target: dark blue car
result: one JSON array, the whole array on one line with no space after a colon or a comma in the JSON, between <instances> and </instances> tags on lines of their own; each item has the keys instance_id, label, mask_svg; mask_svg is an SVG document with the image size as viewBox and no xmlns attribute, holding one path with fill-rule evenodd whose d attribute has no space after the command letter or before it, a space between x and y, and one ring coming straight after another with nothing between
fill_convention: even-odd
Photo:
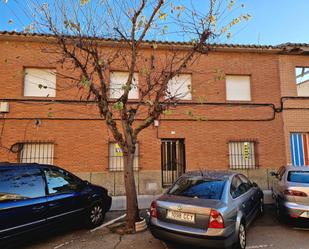
<instances>
[{"instance_id":1,"label":"dark blue car","mask_svg":"<svg viewBox=\"0 0 309 249\"><path fill-rule=\"evenodd\" d=\"M8 238L30 231L45 228L50 225L55 224L62 223L68 219L73 219L84 223L90 228L96 227L102 223L106 212L110 209L111 203L111 198L108 194L105 188L93 185L58 167L49 165L32 164L0 163L0 243Z\"/></svg>"}]
</instances>

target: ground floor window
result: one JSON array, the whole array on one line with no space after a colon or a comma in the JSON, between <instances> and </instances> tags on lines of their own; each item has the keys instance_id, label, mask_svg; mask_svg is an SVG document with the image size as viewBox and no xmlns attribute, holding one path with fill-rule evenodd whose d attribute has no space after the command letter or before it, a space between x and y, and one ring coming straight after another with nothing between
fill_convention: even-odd
<instances>
[{"instance_id":1,"label":"ground floor window","mask_svg":"<svg viewBox=\"0 0 309 249\"><path fill-rule=\"evenodd\" d=\"M257 167L256 160L256 155L255 142L253 141L230 141L229 144L229 161L230 169L254 169Z\"/></svg>"},{"instance_id":2,"label":"ground floor window","mask_svg":"<svg viewBox=\"0 0 309 249\"><path fill-rule=\"evenodd\" d=\"M308 147L309 149L308 143L309 139L308 138L308 133L296 133L292 132L294 133L290 133L290 147L291 155L292 165L296 166L300 166L309 165L308 152Z\"/></svg>"},{"instance_id":3,"label":"ground floor window","mask_svg":"<svg viewBox=\"0 0 309 249\"><path fill-rule=\"evenodd\" d=\"M19 162L22 163L32 163L49 164L53 164L54 154L54 143L46 142L26 142L21 144L21 148L22 148L19 155Z\"/></svg>"},{"instance_id":4,"label":"ground floor window","mask_svg":"<svg viewBox=\"0 0 309 249\"><path fill-rule=\"evenodd\" d=\"M123 171L124 167L123 154L122 150L118 144L116 143L109 143L109 171ZM134 159L134 170L138 170L139 152L139 147L137 143L136 146L136 147Z\"/></svg>"}]
</instances>

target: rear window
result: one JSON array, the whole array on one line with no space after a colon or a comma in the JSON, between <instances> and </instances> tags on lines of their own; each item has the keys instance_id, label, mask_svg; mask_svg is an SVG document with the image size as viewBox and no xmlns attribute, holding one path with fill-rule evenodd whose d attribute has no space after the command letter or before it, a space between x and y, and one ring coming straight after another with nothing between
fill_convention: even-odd
<instances>
[{"instance_id":1,"label":"rear window","mask_svg":"<svg viewBox=\"0 0 309 249\"><path fill-rule=\"evenodd\" d=\"M216 179L207 179L199 177L182 177L175 183L169 191L168 194L182 196L205 199L221 199L221 198L225 183L225 181Z\"/></svg>"},{"instance_id":2,"label":"rear window","mask_svg":"<svg viewBox=\"0 0 309 249\"><path fill-rule=\"evenodd\" d=\"M309 184L309 172L303 171L290 171L288 174L288 178L286 179L290 182L303 183Z\"/></svg>"}]
</instances>

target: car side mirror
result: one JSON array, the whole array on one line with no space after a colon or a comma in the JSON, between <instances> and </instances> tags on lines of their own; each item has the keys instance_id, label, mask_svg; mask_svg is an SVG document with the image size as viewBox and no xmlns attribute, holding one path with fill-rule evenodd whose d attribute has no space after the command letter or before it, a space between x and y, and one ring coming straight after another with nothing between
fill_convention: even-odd
<instances>
[{"instance_id":1,"label":"car side mirror","mask_svg":"<svg viewBox=\"0 0 309 249\"><path fill-rule=\"evenodd\" d=\"M79 187L77 187L79 191L83 190L84 188L90 184L87 180L82 180L77 186Z\"/></svg>"},{"instance_id":2,"label":"car side mirror","mask_svg":"<svg viewBox=\"0 0 309 249\"><path fill-rule=\"evenodd\" d=\"M252 182L252 186L254 187L258 187L258 184L254 182Z\"/></svg>"},{"instance_id":3,"label":"car side mirror","mask_svg":"<svg viewBox=\"0 0 309 249\"><path fill-rule=\"evenodd\" d=\"M274 177L278 177L278 173L272 171L271 173L270 171L270 175Z\"/></svg>"},{"instance_id":4,"label":"car side mirror","mask_svg":"<svg viewBox=\"0 0 309 249\"><path fill-rule=\"evenodd\" d=\"M84 179L83 184L86 186L90 185L90 182L86 180L85 181Z\"/></svg>"}]
</instances>

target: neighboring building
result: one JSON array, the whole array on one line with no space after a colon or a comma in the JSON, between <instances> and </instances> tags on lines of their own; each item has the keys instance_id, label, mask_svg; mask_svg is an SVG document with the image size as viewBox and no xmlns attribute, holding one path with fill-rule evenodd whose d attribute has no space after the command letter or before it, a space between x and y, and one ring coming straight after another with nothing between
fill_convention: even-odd
<instances>
[{"instance_id":1,"label":"neighboring building","mask_svg":"<svg viewBox=\"0 0 309 249\"><path fill-rule=\"evenodd\" d=\"M300 144L303 148L303 165L308 163L308 148L309 116L305 115L309 106L309 101L305 98L297 99L297 87L295 78L295 67L309 67L309 61L303 50L309 46L302 44L290 44L277 46L214 45L208 55L202 55L196 63L184 74L179 75L175 82L182 82L186 88L192 88L191 94L179 95L182 100L172 114L163 116L152 126L142 132L139 137L135 165L138 194L152 194L159 193L184 171L198 169L224 169L241 170L264 188L269 189L271 182L268 172L288 163L297 164L296 156L300 161ZM55 45L42 35L27 35L16 33L2 32L0 36L0 71L1 75L0 102L0 161L40 162L58 165L90 181L107 187L113 195L124 195L122 168L122 153L100 116L94 103L79 102L79 93L77 88L67 89L63 88L65 79L55 76L54 71L61 72L61 65L51 64L47 53L42 51L42 47L51 47ZM110 71L110 96L116 99L119 94L119 86L113 83L122 81L126 76L125 72ZM225 75L215 80L205 72L218 70ZM129 97L133 99L138 99L138 92L133 88ZM138 72L135 76L135 84L144 84ZM301 55L294 55L296 49ZM165 46L175 46L166 42ZM283 99L284 109L280 108ZM206 95L207 101L201 101ZM291 158L290 141L292 150Z\"/></svg>"},{"instance_id":2,"label":"neighboring building","mask_svg":"<svg viewBox=\"0 0 309 249\"><path fill-rule=\"evenodd\" d=\"M281 91L284 126L284 134L286 147L287 163L289 164L302 166L305 165L309 165L309 143L308 145L309 140L308 136L309 132L309 89L308 85L309 75L309 44L292 44L288 43L283 45L285 47L279 58L279 66L281 86Z\"/></svg>"}]
</instances>

